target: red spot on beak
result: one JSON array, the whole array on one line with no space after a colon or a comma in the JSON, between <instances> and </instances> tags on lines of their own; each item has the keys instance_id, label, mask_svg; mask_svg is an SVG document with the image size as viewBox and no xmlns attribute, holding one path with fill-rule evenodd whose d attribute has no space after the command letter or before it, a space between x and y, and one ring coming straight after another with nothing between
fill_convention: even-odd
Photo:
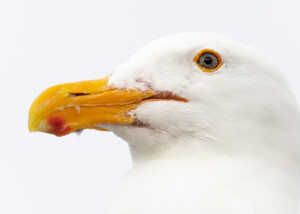
<instances>
[{"instance_id":1,"label":"red spot on beak","mask_svg":"<svg viewBox=\"0 0 300 214\"><path fill-rule=\"evenodd\" d=\"M50 128L49 132L58 136L62 136L68 134L71 130L71 128L70 127L66 125L66 121L62 118L57 116L52 116L47 119L48 125L49 123Z\"/></svg>"}]
</instances>

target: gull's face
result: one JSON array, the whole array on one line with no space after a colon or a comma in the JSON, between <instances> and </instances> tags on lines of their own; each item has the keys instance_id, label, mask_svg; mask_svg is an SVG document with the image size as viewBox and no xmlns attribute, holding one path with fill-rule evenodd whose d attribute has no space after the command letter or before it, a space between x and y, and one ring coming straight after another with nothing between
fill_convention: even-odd
<instances>
[{"instance_id":1,"label":"gull's face","mask_svg":"<svg viewBox=\"0 0 300 214\"><path fill-rule=\"evenodd\" d=\"M232 125L232 121L236 121L248 123L257 122L277 113L278 99L284 102L283 97L290 92L279 72L260 54L251 48L219 36L208 34L185 34L163 38L147 45L124 63L116 67L111 75L103 79L98 80L59 85L48 89L39 96L33 104L30 110L29 126L32 131L43 131L61 136L79 130L89 128L111 130L129 141L139 138L141 139L147 135L152 137L158 133L176 138L183 135L190 136L199 136L203 133L213 133L215 129L228 130L228 125ZM215 121L222 121L220 124Z\"/></svg>"},{"instance_id":2,"label":"gull's face","mask_svg":"<svg viewBox=\"0 0 300 214\"><path fill-rule=\"evenodd\" d=\"M234 133L238 136L252 124L260 125L270 120L274 122L280 117L278 113L286 105L293 104L288 87L278 70L267 59L254 49L222 37L204 34L189 34L163 38L146 46L121 65L116 67L109 80L109 85L119 88L132 88L143 91L150 90L172 93L188 102L169 101L147 102L129 112L131 116L138 119L140 126L101 126L112 130L117 134L128 141L135 141L139 135L141 137L136 141L141 141L146 136L152 140L156 137L160 140L164 134L175 139L183 136L186 139L194 136L205 139L212 138L229 133Z\"/></svg>"}]
</instances>

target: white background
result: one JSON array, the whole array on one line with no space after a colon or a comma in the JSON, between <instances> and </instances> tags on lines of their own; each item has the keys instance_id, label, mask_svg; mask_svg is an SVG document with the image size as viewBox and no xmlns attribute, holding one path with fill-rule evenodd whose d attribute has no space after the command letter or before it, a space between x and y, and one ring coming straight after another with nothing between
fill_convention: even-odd
<instances>
[{"instance_id":1,"label":"white background","mask_svg":"<svg viewBox=\"0 0 300 214\"><path fill-rule=\"evenodd\" d=\"M29 133L27 127L28 110L35 97L45 89L54 84L100 78L109 74L114 66L122 62L147 42L165 35L189 31L205 31L219 33L255 47L274 61L284 72L299 102L300 99L300 41L299 12L300 4L298 0L291 1L257 0L246 1L236 0L186 0L182 1L170 0L105 0L87 0L81 1L69 0L0 0L0 149L0 214L96 214L100 212L104 201L121 175L127 171L131 164L130 156L126 143L108 132L86 131L79 137L74 134L61 138L41 133Z\"/></svg>"}]
</instances>

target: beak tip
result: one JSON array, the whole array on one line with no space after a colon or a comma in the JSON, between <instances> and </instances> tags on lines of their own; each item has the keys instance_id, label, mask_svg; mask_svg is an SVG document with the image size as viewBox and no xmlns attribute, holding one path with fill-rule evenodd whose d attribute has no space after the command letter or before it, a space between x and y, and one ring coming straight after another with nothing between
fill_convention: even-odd
<instances>
[{"instance_id":1,"label":"beak tip","mask_svg":"<svg viewBox=\"0 0 300 214\"><path fill-rule=\"evenodd\" d=\"M64 119L59 117L51 117L49 118L48 118L38 123L40 124L36 124L36 121L32 120L32 121L29 120L28 128L29 132L42 132L55 135L59 137L66 135L72 132L72 129L67 125L65 123Z\"/></svg>"},{"instance_id":2,"label":"beak tip","mask_svg":"<svg viewBox=\"0 0 300 214\"><path fill-rule=\"evenodd\" d=\"M36 131L34 125L33 127L33 123L29 118L28 127L29 132L33 132Z\"/></svg>"}]
</instances>

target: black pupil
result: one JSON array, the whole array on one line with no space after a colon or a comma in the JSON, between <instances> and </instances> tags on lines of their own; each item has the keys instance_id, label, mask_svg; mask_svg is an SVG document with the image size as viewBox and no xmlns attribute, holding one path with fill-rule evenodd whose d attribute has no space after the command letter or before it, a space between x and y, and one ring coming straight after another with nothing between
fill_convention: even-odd
<instances>
[{"instance_id":1,"label":"black pupil","mask_svg":"<svg viewBox=\"0 0 300 214\"><path fill-rule=\"evenodd\" d=\"M204 59L204 63L210 65L213 61L213 60L210 56L206 56Z\"/></svg>"}]
</instances>

